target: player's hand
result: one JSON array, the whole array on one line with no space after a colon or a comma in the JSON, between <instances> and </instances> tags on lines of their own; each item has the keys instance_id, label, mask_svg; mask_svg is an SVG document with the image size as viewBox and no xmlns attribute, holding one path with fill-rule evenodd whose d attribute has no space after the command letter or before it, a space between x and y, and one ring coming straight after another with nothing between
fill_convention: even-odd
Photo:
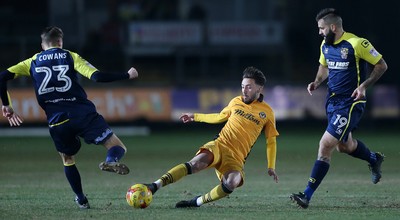
<instances>
[{"instance_id":1,"label":"player's hand","mask_svg":"<svg viewBox=\"0 0 400 220\"><path fill-rule=\"evenodd\" d=\"M318 87L318 86L315 82L311 82L310 84L309 82L307 89L310 95L312 95L312 91L316 90Z\"/></svg>"},{"instance_id":2,"label":"player's hand","mask_svg":"<svg viewBox=\"0 0 400 220\"><path fill-rule=\"evenodd\" d=\"M182 123L186 123L194 121L194 114L192 113L183 113L180 117L180 119L184 122Z\"/></svg>"},{"instance_id":3,"label":"player's hand","mask_svg":"<svg viewBox=\"0 0 400 220\"><path fill-rule=\"evenodd\" d=\"M138 73L136 69L132 67L128 70L129 78L130 79L134 79L138 77Z\"/></svg>"},{"instance_id":4,"label":"player's hand","mask_svg":"<svg viewBox=\"0 0 400 220\"><path fill-rule=\"evenodd\" d=\"M22 117L15 113L12 107L10 106L2 106L2 110L3 116L7 118L9 122L10 126L20 126L23 122L23 121Z\"/></svg>"},{"instance_id":5,"label":"player's hand","mask_svg":"<svg viewBox=\"0 0 400 220\"><path fill-rule=\"evenodd\" d=\"M360 86L356 88L353 92L351 97L355 98L354 99L354 101L360 100L361 99L365 99L366 95L366 90L361 84Z\"/></svg>"},{"instance_id":6,"label":"player's hand","mask_svg":"<svg viewBox=\"0 0 400 220\"><path fill-rule=\"evenodd\" d=\"M279 179L278 176L275 171L274 169L270 168L268 168L268 174L269 176L273 176L274 181L275 181L277 184Z\"/></svg>"}]
</instances>

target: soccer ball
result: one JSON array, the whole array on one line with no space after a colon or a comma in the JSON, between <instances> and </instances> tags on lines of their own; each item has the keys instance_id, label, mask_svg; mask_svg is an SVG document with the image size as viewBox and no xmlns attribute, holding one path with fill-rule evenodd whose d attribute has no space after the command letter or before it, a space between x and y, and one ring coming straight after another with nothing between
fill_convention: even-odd
<instances>
[{"instance_id":1,"label":"soccer ball","mask_svg":"<svg viewBox=\"0 0 400 220\"><path fill-rule=\"evenodd\" d=\"M129 205L135 208L143 208L141 209L148 207L152 201L152 193L148 188L148 187L142 184L136 184L131 186L128 190L126 194L126 200Z\"/></svg>"}]
</instances>

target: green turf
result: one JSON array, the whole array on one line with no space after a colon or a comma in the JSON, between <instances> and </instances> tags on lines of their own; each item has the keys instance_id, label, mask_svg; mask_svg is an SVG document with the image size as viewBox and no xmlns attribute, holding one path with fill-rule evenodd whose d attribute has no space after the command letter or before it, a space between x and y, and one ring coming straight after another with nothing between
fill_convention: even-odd
<instances>
[{"instance_id":1,"label":"green turf","mask_svg":"<svg viewBox=\"0 0 400 220\"><path fill-rule=\"evenodd\" d=\"M167 170L178 163L185 162L193 156L199 146L211 139L215 131L192 131L188 130L178 132L157 132L147 137L140 136L120 137L128 147L128 153L124 160L131 169L131 174L124 176L102 172L96 167L104 159L106 150L101 147L92 145L84 145L76 158L81 175L85 192L88 196L92 209L88 210L79 210L73 201L74 196L63 173L63 165L49 138L0 138L0 219L398 219L400 215L400 190L399 159L400 153L398 132L359 133L355 135L363 140L371 149L384 152L387 157L383 165L383 177L381 183L371 184L369 171L366 163L335 151L329 173L314 196L309 208L305 210L297 208L288 198L291 193L303 190L316 157L318 143L321 131L308 132L304 130L283 130L278 140L277 172L281 181L277 184L266 174L264 139L260 138L252 150L245 167L246 177L245 185L237 190L228 197L197 209L174 209L175 203L183 199L188 199L207 192L219 183L212 169L190 176L157 192L150 207L140 210L129 207L125 200L125 191L135 183L150 182L156 179Z\"/></svg>"}]
</instances>

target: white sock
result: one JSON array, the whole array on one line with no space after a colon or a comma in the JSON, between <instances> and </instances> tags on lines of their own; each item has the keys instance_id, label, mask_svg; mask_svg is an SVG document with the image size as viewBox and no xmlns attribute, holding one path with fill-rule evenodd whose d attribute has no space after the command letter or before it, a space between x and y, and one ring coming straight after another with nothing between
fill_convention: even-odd
<instances>
[{"instance_id":1,"label":"white sock","mask_svg":"<svg viewBox=\"0 0 400 220\"><path fill-rule=\"evenodd\" d=\"M162 183L161 179L158 179L158 180L154 182L157 186L157 189L160 189L162 187Z\"/></svg>"},{"instance_id":2,"label":"white sock","mask_svg":"<svg viewBox=\"0 0 400 220\"><path fill-rule=\"evenodd\" d=\"M201 206L203 203L202 196L201 196L197 198L196 202L197 206Z\"/></svg>"}]
</instances>

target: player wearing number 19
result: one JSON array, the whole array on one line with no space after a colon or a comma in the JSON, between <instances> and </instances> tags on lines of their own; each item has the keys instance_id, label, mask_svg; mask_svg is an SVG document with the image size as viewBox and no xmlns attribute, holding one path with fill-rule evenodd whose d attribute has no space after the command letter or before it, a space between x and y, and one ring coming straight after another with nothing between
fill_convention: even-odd
<instances>
[{"instance_id":1,"label":"player wearing number 19","mask_svg":"<svg viewBox=\"0 0 400 220\"><path fill-rule=\"evenodd\" d=\"M346 153L354 157L368 162L370 167L372 183L377 184L381 178L381 165L384 158L383 154L370 151L368 147L362 142L353 137L353 131L358 125L366 105L366 89L375 83L387 69L387 65L382 56L372 45L368 40L356 36L343 30L342 19L336 10L331 8L327 8L320 11L316 17L320 35L324 37L320 50L319 68L315 80L309 84L307 89L311 96L313 90L317 89L321 83L327 79L328 91L326 102L326 110L328 121L327 127L319 143L318 157L314 164L307 186L303 192L293 194L289 197L294 201L302 208L307 208L310 200L313 194L327 173L329 168L330 161L332 153L335 148L340 152ZM372 72L370 68L372 65Z\"/></svg>"},{"instance_id":2,"label":"player wearing number 19","mask_svg":"<svg viewBox=\"0 0 400 220\"><path fill-rule=\"evenodd\" d=\"M8 120L11 126L19 126L23 122L22 117L15 113L7 89L7 81L22 76L30 76L33 82L38 103L46 113L50 134L57 150L61 156L64 166L65 175L72 189L76 195L75 201L80 208L85 209L90 208L88 200L82 189L81 178L75 163L74 155L78 152L81 146L80 137L88 144L103 145L107 150L106 160L98 165L102 170L124 175L129 173L128 167L118 161L125 155L127 149L121 141L113 132L102 116L98 114L95 105L87 99L87 95L78 82L79 74L96 82L109 82L118 80L137 79L138 74L135 68L130 68L128 72L116 73L109 73L101 72L76 53L63 48L63 32L60 28L52 26L44 29L41 35L43 51L15 65L0 73L0 94L2 102L2 113Z\"/></svg>"}]
</instances>

